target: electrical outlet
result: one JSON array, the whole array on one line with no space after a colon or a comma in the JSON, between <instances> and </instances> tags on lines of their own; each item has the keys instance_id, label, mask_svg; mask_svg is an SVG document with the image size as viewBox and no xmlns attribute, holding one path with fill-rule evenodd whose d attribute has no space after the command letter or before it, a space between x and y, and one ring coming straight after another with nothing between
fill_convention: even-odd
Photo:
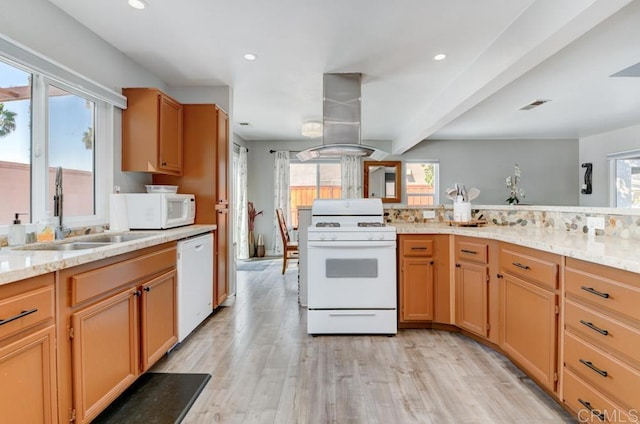
<instances>
[{"instance_id":1,"label":"electrical outlet","mask_svg":"<svg viewBox=\"0 0 640 424\"><path fill-rule=\"evenodd\" d=\"M597 230L604 230L605 228L605 224L604 217L587 217L587 228L593 228Z\"/></svg>"},{"instance_id":2,"label":"electrical outlet","mask_svg":"<svg viewBox=\"0 0 640 424\"><path fill-rule=\"evenodd\" d=\"M423 219L435 219L436 214L435 211L436 210L424 210L422 211Z\"/></svg>"}]
</instances>

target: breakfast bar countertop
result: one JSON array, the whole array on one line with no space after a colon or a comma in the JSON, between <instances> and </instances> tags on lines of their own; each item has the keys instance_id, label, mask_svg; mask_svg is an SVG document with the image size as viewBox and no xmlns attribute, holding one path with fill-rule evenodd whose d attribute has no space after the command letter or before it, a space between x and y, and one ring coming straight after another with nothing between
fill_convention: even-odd
<instances>
[{"instance_id":1,"label":"breakfast bar countertop","mask_svg":"<svg viewBox=\"0 0 640 424\"><path fill-rule=\"evenodd\" d=\"M95 261L172 241L183 239L215 230L217 225L191 225L165 230L148 230L132 231L120 233L110 232L70 238L57 243L88 240L99 235L135 234L140 235L149 235L134 240L112 243L99 247L86 249L62 251L54 250L30 250L37 245L27 245L15 248L11 247L3 247L0 251L0 285L6 284L43 274Z\"/></svg>"},{"instance_id":2,"label":"breakfast bar countertop","mask_svg":"<svg viewBox=\"0 0 640 424\"><path fill-rule=\"evenodd\" d=\"M585 233L567 232L549 228L489 225L480 227L459 227L441 223L393 223L392 226L396 227L398 234L450 234L491 239L515 244L527 247L633 272L640 273L640 241L604 235L599 235L590 240Z\"/></svg>"}]
</instances>

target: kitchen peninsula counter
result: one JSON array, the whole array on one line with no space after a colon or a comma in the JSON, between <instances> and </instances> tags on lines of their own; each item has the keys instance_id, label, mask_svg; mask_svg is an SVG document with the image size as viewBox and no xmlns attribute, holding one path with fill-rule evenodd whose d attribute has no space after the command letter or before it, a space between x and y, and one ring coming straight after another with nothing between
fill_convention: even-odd
<instances>
[{"instance_id":1,"label":"kitchen peninsula counter","mask_svg":"<svg viewBox=\"0 0 640 424\"><path fill-rule=\"evenodd\" d=\"M26 249L6 247L0 249L0 286L6 284L51 272L115 256L164 243L179 240L215 230L217 225L191 225L165 230L132 231L121 233L102 233L106 235L129 234L145 234L149 236L134 240L114 243L96 248L66 251L44 250L28 250L32 245L25 245ZM76 237L64 241L82 241L97 236L93 234L88 236Z\"/></svg>"},{"instance_id":2,"label":"kitchen peninsula counter","mask_svg":"<svg viewBox=\"0 0 640 424\"><path fill-rule=\"evenodd\" d=\"M393 223L392 226L396 227L398 234L448 234L484 238L506 242L595 263L633 272L640 273L640 241L633 239L626 239L604 235L596 236L594 240L589 240L587 234L572 232L566 232L550 228L488 225L480 227L457 227L442 223Z\"/></svg>"}]
</instances>

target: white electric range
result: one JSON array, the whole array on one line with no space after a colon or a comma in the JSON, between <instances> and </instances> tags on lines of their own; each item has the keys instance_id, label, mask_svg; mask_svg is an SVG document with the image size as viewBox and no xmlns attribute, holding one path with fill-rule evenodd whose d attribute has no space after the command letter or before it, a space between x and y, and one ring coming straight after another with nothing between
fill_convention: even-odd
<instances>
[{"instance_id":1,"label":"white electric range","mask_svg":"<svg viewBox=\"0 0 640 424\"><path fill-rule=\"evenodd\" d=\"M308 334L397 334L396 287L396 228L384 224L382 199L345 199L341 200L315 200L312 206L312 224L308 229Z\"/></svg>"}]
</instances>

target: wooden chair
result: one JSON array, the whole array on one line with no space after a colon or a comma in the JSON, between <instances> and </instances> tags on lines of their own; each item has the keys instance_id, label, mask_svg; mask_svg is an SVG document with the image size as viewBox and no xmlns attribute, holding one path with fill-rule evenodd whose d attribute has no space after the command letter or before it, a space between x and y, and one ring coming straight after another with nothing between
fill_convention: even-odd
<instances>
[{"instance_id":1,"label":"wooden chair","mask_svg":"<svg viewBox=\"0 0 640 424\"><path fill-rule=\"evenodd\" d=\"M281 208L277 208L276 211L280 232L282 238L283 250L283 263L282 274L284 274L286 270L287 266L287 261L291 258L298 258L298 244L291 241L288 230L285 220L283 211Z\"/></svg>"}]
</instances>

